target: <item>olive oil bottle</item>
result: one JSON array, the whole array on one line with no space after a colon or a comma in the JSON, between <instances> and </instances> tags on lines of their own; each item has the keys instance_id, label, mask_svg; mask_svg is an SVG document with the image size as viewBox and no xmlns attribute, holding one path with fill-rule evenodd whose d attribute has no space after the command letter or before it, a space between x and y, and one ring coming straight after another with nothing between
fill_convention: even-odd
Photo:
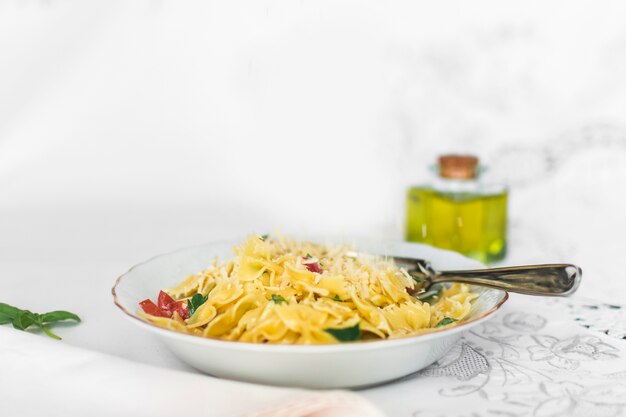
<instances>
[{"instance_id":1,"label":"olive oil bottle","mask_svg":"<svg viewBox=\"0 0 626 417\"><path fill-rule=\"evenodd\" d=\"M424 243L445 249L453 250L486 263L496 262L504 258L506 253L507 215L507 189L502 186L484 184L480 181L478 158L472 156L444 155L439 158L439 163L436 170L438 174L430 185L410 187L407 193L406 208L406 240Z\"/></svg>"}]
</instances>

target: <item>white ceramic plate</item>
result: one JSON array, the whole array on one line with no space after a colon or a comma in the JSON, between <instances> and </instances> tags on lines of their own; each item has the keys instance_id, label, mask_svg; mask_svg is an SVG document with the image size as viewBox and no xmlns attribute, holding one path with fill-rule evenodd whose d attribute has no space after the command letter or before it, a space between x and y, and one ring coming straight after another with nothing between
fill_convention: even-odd
<instances>
[{"instance_id":1,"label":"white ceramic plate","mask_svg":"<svg viewBox=\"0 0 626 417\"><path fill-rule=\"evenodd\" d=\"M152 325L136 315L139 302L147 298L154 299L161 289L171 287L189 275L206 268L216 256L221 260L232 258L232 247L240 241L213 243L185 249L159 256L133 267L117 280L112 290L115 304L138 326L155 334L177 356L199 370L218 377L268 384L317 388L359 387L381 383L402 377L426 367L444 355L460 338L463 332L490 318L508 298L508 294L500 290L478 287L472 289L481 295L474 303L469 317L456 326L425 334L389 340L322 345L276 345L226 341L184 334ZM323 243L347 243L355 245L357 250L367 253L428 259L436 270L482 268L480 263L453 252L433 248L429 246L403 242L328 240L314 239Z\"/></svg>"}]
</instances>

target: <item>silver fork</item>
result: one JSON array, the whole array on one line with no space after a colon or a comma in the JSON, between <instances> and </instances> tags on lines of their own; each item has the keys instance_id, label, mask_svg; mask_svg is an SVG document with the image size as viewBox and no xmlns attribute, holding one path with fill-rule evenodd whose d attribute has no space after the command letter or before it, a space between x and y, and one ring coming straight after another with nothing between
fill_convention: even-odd
<instances>
[{"instance_id":1,"label":"silver fork","mask_svg":"<svg viewBox=\"0 0 626 417\"><path fill-rule=\"evenodd\" d=\"M550 296L568 296L574 293L579 286L582 278L582 269L574 264L550 264L518 266L465 270L436 271L427 260L390 256L398 266L404 269L416 281L417 285L414 292L418 298L423 299L435 294L439 291L429 291L430 287L436 284L456 282L502 289L511 292L533 295ZM352 252L347 255L353 257L358 257L358 253Z\"/></svg>"},{"instance_id":2,"label":"silver fork","mask_svg":"<svg viewBox=\"0 0 626 417\"><path fill-rule=\"evenodd\" d=\"M410 266L406 270L417 283L419 287L418 292L425 293L432 285L441 283L454 282L464 283L501 289L511 292L533 295L550 296L568 296L574 293L579 286L582 278L582 269L574 264L550 264L518 266L465 270L435 271L429 262L424 260L399 257L391 257L399 266L406 265Z\"/></svg>"}]
</instances>

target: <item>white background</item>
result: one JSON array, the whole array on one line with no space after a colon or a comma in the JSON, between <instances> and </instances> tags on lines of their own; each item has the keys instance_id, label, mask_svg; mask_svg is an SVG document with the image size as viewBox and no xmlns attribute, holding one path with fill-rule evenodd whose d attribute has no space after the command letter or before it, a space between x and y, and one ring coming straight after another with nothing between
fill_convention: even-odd
<instances>
[{"instance_id":1,"label":"white background","mask_svg":"<svg viewBox=\"0 0 626 417\"><path fill-rule=\"evenodd\" d=\"M0 268L0 285L22 285L25 293L15 304L35 298L52 304L27 283L47 273L52 287L71 275L83 277L105 292L119 272L152 255L187 245L278 228L285 232L401 238L405 187L420 180L439 152L473 152L492 168L492 175L511 184L511 249L506 263L567 261L579 263L586 272L583 293L621 303L626 225L626 6L623 2L379 1L135 1L0 1ZM97 302L110 303L108 292Z\"/></svg>"}]
</instances>

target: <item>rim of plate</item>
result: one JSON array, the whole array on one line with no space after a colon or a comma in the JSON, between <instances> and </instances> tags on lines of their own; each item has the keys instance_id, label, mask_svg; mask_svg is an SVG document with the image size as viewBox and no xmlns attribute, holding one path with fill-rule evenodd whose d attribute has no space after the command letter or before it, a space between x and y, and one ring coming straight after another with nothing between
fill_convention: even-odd
<instances>
[{"instance_id":1,"label":"rim of plate","mask_svg":"<svg viewBox=\"0 0 626 417\"><path fill-rule=\"evenodd\" d=\"M463 331L488 318L501 308L509 297L509 293L503 290L488 288L489 290L502 292L502 296L494 306L479 316L461 322L452 327L445 327L441 329L430 329L424 332L391 339L337 343L328 343L307 345L297 344L290 345L280 344L266 344L250 342L225 340L215 337L208 337L184 333L156 325L127 310L120 302L118 298L117 289L123 278L136 269L157 259L192 249L210 245L215 245L232 243L232 240L223 240L186 247L154 256L129 268L126 272L117 277L111 291L114 303L132 322L164 336L176 338L197 344L225 347L244 350L259 351L271 351L308 352L315 351L319 352L341 350L364 350L380 348L383 343L385 347L398 346L419 341L424 341L449 335ZM429 245L383 239L370 239L376 241L381 242L423 245L439 251L462 256L456 252L432 247Z\"/></svg>"}]
</instances>

